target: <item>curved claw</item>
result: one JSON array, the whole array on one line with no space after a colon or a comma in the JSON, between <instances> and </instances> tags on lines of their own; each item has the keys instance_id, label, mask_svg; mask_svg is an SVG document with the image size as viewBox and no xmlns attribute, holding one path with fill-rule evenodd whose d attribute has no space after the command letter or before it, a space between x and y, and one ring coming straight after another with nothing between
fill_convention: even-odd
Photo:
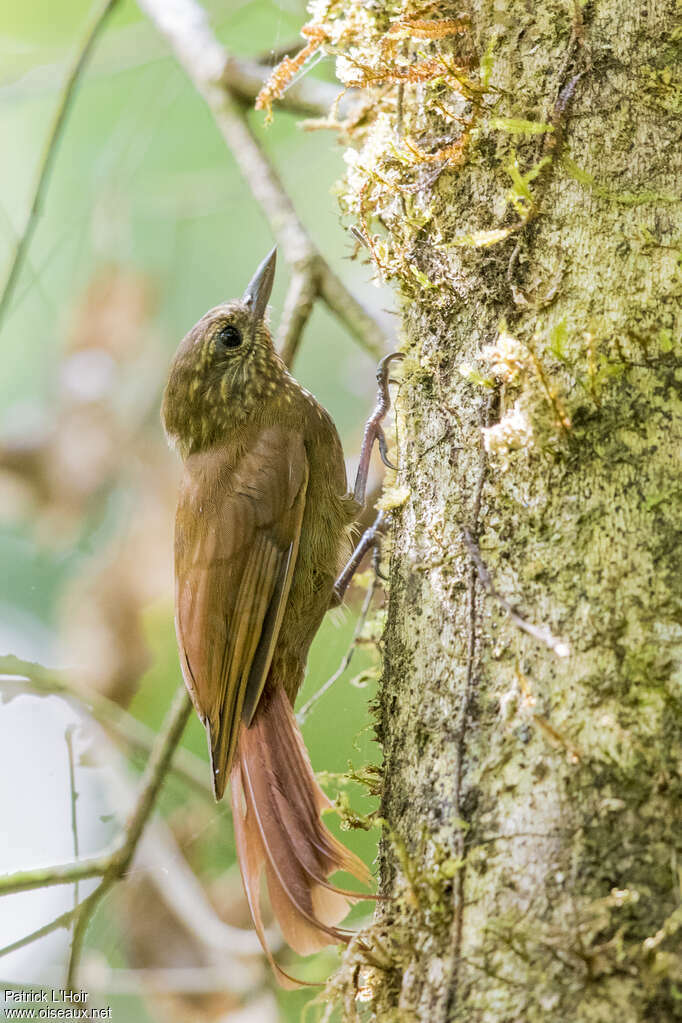
<instances>
[{"instance_id":1,"label":"curved claw","mask_svg":"<svg viewBox=\"0 0 682 1023\"><path fill-rule=\"evenodd\" d=\"M387 444L384 432L382 428L378 426L376 434L376 438L378 442L379 450L381 459L384 465L393 470L397 471L397 467L389 460L387 452Z\"/></svg>"},{"instance_id":2,"label":"curved claw","mask_svg":"<svg viewBox=\"0 0 682 1023\"><path fill-rule=\"evenodd\" d=\"M392 361L402 361L405 357L404 353L400 352L392 352L382 358L377 367L376 377L381 389L385 389L387 383L391 381L388 380L388 368Z\"/></svg>"},{"instance_id":3,"label":"curved claw","mask_svg":"<svg viewBox=\"0 0 682 1023\"><path fill-rule=\"evenodd\" d=\"M378 541L377 541L374 546L372 559L373 569L377 578L384 582L388 582L388 577L382 572L380 567L381 561L381 547Z\"/></svg>"}]
</instances>

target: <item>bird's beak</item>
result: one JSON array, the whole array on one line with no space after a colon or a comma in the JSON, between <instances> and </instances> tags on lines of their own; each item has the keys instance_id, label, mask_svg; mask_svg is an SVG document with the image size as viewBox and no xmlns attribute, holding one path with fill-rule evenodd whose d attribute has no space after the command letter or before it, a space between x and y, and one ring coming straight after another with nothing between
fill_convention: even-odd
<instances>
[{"instance_id":1,"label":"bird's beak","mask_svg":"<svg viewBox=\"0 0 682 1023\"><path fill-rule=\"evenodd\" d=\"M242 300L251 309L255 324L263 319L274 281L276 260L276 248L275 246L260 264L245 291Z\"/></svg>"}]
</instances>

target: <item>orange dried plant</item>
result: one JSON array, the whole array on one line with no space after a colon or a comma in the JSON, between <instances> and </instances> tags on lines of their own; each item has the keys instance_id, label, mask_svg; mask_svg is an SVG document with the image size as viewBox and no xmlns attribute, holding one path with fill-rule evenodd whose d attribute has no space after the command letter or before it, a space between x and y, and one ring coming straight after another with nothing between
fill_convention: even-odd
<instances>
[{"instance_id":1,"label":"orange dried plant","mask_svg":"<svg viewBox=\"0 0 682 1023\"><path fill-rule=\"evenodd\" d=\"M438 40L454 34L460 34L468 29L468 19L464 17L456 20L429 20L413 18L405 18L394 22L385 37L409 37L427 40Z\"/></svg>"},{"instance_id":2,"label":"orange dried plant","mask_svg":"<svg viewBox=\"0 0 682 1023\"><path fill-rule=\"evenodd\" d=\"M266 119L270 120L272 116L272 103L282 96L291 83L293 78L316 52L328 37L327 31L322 25L311 24L303 26L300 33L309 40L305 47L294 57L285 56L274 69L256 97L255 108L266 112Z\"/></svg>"}]
</instances>

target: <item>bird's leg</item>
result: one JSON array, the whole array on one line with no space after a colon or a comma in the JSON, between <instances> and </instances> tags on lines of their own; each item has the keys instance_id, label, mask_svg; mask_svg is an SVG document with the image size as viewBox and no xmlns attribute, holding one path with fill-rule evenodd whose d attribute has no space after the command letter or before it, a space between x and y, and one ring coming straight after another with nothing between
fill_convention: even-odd
<instances>
[{"instance_id":1,"label":"bird's leg","mask_svg":"<svg viewBox=\"0 0 682 1023\"><path fill-rule=\"evenodd\" d=\"M405 358L402 353L390 353L381 360L377 369L377 381L378 385L376 405L365 427L353 496L358 505L364 505L369 467L374 442L378 441L381 459L387 467L395 469L387 457L387 447L385 435L381 424L390 407L389 378L390 364L393 360ZM337 579L334 587L331 605L336 606L341 603L348 585L367 552L378 544L380 535L386 530L387 522L385 512L380 512L372 525L362 535L350 559ZM375 569L379 575L378 566L375 561Z\"/></svg>"},{"instance_id":2,"label":"bird's leg","mask_svg":"<svg viewBox=\"0 0 682 1023\"><path fill-rule=\"evenodd\" d=\"M360 506L364 506L369 466L374 442L378 441L381 459L388 468L396 469L388 460L386 439L381 424L390 407L389 380L390 363L394 360L403 359L403 354L394 352L384 357L379 363L376 376L378 385L376 405L365 427L353 495L355 500Z\"/></svg>"},{"instance_id":3,"label":"bird's leg","mask_svg":"<svg viewBox=\"0 0 682 1023\"><path fill-rule=\"evenodd\" d=\"M367 552L378 544L380 534L385 531L387 524L385 513L380 511L371 527L365 530L351 556L335 583L330 604L333 608L341 603L352 578ZM375 562L375 571L377 567Z\"/></svg>"}]
</instances>

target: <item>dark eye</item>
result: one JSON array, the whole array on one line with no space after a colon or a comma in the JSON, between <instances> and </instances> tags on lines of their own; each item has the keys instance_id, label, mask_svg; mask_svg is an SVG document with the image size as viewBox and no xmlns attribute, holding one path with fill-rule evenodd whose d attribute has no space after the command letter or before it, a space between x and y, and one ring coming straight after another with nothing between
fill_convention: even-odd
<instances>
[{"instance_id":1,"label":"dark eye","mask_svg":"<svg viewBox=\"0 0 682 1023\"><path fill-rule=\"evenodd\" d=\"M217 343L224 348L234 349L240 346L242 342L242 336L240 330L231 324L228 324L220 329L216 336Z\"/></svg>"}]
</instances>

